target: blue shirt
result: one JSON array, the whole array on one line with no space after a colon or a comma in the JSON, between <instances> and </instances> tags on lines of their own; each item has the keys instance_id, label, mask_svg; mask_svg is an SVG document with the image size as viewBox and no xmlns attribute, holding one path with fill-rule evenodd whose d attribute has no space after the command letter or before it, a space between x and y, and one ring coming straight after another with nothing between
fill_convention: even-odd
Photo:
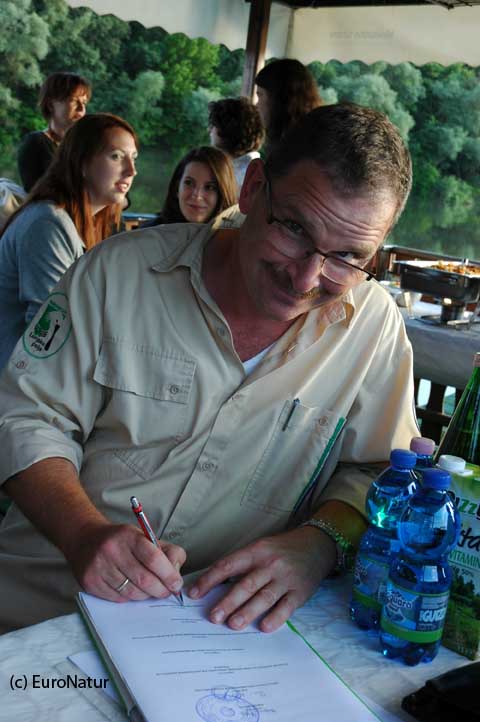
<instances>
[{"instance_id":1,"label":"blue shirt","mask_svg":"<svg viewBox=\"0 0 480 722\"><path fill-rule=\"evenodd\" d=\"M69 214L49 201L40 201L27 206L14 220L0 238L0 370L4 368L16 343L35 314L53 287L73 262L84 253L84 245Z\"/></svg>"}]
</instances>

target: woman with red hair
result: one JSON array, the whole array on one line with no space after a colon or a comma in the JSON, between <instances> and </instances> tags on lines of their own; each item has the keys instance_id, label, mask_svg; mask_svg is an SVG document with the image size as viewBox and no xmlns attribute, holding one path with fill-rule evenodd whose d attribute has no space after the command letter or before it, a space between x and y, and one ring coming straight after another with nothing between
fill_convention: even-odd
<instances>
[{"instance_id":1,"label":"woman with red hair","mask_svg":"<svg viewBox=\"0 0 480 722\"><path fill-rule=\"evenodd\" d=\"M3 337L0 352L0 369L4 367L17 341L53 287L70 265L85 252L117 229L126 195L136 174L137 140L135 132L127 122L115 115L100 113L85 116L69 129L59 147L54 160L45 174L35 185L24 203L9 219L0 238L0 323Z\"/></svg>"}]
</instances>

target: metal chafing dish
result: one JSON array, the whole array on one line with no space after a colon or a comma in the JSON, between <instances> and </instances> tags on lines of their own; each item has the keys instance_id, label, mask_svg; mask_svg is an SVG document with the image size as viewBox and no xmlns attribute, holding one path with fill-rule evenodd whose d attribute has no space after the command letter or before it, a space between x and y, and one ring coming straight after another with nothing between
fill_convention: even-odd
<instances>
[{"instance_id":1,"label":"metal chafing dish","mask_svg":"<svg viewBox=\"0 0 480 722\"><path fill-rule=\"evenodd\" d=\"M466 303L478 303L480 296L480 264L475 264L468 261L440 261L410 260L408 261L398 261L396 265L400 276L400 285L402 289L422 293L440 299L442 307L440 323L447 323L463 319Z\"/></svg>"}]
</instances>

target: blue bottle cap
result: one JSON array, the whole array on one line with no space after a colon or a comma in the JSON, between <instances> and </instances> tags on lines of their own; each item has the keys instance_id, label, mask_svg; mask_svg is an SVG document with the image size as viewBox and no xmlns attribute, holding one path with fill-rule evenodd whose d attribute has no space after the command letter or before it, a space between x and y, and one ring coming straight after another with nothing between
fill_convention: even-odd
<instances>
[{"instance_id":1,"label":"blue bottle cap","mask_svg":"<svg viewBox=\"0 0 480 722\"><path fill-rule=\"evenodd\" d=\"M446 470L439 468L427 468L422 470L423 486L437 490L445 490L449 488L451 480L450 474Z\"/></svg>"},{"instance_id":2,"label":"blue bottle cap","mask_svg":"<svg viewBox=\"0 0 480 722\"><path fill-rule=\"evenodd\" d=\"M390 458L391 465L396 467L412 469L415 467L417 460L417 455L413 452L408 450L400 449L395 449L391 451Z\"/></svg>"}]
</instances>

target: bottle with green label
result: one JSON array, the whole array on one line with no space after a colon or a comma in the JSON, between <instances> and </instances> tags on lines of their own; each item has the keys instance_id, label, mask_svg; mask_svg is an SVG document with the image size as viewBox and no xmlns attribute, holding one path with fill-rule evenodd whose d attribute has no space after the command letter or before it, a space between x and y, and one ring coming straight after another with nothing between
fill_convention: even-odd
<instances>
[{"instance_id":1,"label":"bottle with green label","mask_svg":"<svg viewBox=\"0 0 480 722\"><path fill-rule=\"evenodd\" d=\"M441 468L428 468L423 471L423 486L409 500L398 525L400 552L391 563L386 592L380 623L380 636L383 653L387 657L399 659L409 665L432 661L438 652L447 610L452 573L447 556L457 542L460 529L460 518L449 492L450 474Z\"/></svg>"}]
</instances>

